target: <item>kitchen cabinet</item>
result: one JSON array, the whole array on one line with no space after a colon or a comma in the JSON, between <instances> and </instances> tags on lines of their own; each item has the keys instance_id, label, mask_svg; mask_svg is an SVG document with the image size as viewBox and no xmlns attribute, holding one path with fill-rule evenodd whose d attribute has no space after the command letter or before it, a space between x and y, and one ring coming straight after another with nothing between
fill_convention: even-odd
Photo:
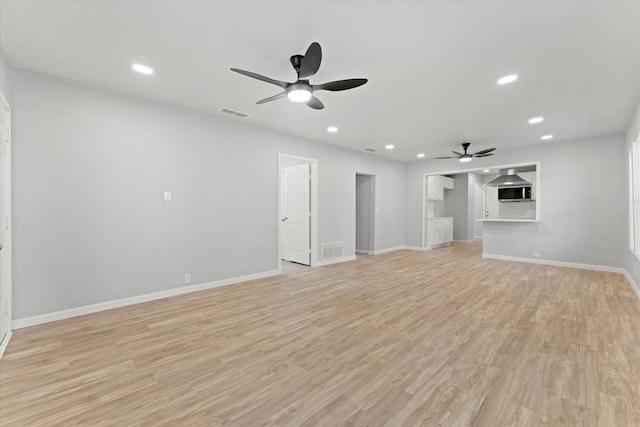
<instances>
[{"instance_id":1,"label":"kitchen cabinet","mask_svg":"<svg viewBox=\"0 0 640 427\"><path fill-rule=\"evenodd\" d=\"M446 190L450 190L455 189L455 179L453 178L448 177L444 176L437 176L441 184L442 188Z\"/></svg>"},{"instance_id":2,"label":"kitchen cabinet","mask_svg":"<svg viewBox=\"0 0 640 427\"><path fill-rule=\"evenodd\" d=\"M453 239L453 217L437 217L435 218L428 218L428 224L427 243L429 247L433 248L438 246L447 245L451 243Z\"/></svg>"},{"instance_id":3,"label":"kitchen cabinet","mask_svg":"<svg viewBox=\"0 0 640 427\"><path fill-rule=\"evenodd\" d=\"M432 176L427 176L427 198L430 200L443 200L444 190L450 190L455 188L455 179L445 176L436 175Z\"/></svg>"},{"instance_id":4,"label":"kitchen cabinet","mask_svg":"<svg viewBox=\"0 0 640 427\"><path fill-rule=\"evenodd\" d=\"M438 181L439 176L427 176L427 196L429 200L443 200L443 188L439 180Z\"/></svg>"}]
</instances>

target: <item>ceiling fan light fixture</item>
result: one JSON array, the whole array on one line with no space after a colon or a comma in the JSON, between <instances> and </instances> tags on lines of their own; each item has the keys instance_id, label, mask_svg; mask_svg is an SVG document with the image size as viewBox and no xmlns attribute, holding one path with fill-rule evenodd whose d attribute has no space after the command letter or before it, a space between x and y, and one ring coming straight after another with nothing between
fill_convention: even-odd
<instances>
[{"instance_id":1,"label":"ceiling fan light fixture","mask_svg":"<svg viewBox=\"0 0 640 427\"><path fill-rule=\"evenodd\" d=\"M306 102L311 99L312 93L308 89L304 88L294 88L295 84L290 91L289 89L287 95L289 99L293 102L301 103L302 102Z\"/></svg>"},{"instance_id":2,"label":"ceiling fan light fixture","mask_svg":"<svg viewBox=\"0 0 640 427\"><path fill-rule=\"evenodd\" d=\"M463 155L459 157L459 161L462 162L470 162L472 160L472 156L468 154L463 154Z\"/></svg>"}]
</instances>

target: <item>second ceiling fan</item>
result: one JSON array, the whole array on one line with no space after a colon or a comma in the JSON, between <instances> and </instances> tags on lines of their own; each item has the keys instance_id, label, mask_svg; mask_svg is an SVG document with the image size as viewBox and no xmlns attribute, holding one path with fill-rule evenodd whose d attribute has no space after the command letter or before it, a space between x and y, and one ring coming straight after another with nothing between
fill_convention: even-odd
<instances>
[{"instance_id":1,"label":"second ceiling fan","mask_svg":"<svg viewBox=\"0 0 640 427\"><path fill-rule=\"evenodd\" d=\"M497 148L491 148L487 149L471 154L467 152L470 145L469 141L461 144L465 153L461 153L456 151L452 151L456 156L435 157L434 159L450 159L457 158L461 162L466 162L471 161L473 157L484 157L491 156L495 153L491 153Z\"/></svg>"},{"instance_id":2,"label":"second ceiling fan","mask_svg":"<svg viewBox=\"0 0 640 427\"><path fill-rule=\"evenodd\" d=\"M365 84L369 80L362 78L335 81L317 85L314 85L309 82L309 78L316 74L320 66L322 58L322 49L318 43L314 42L309 47L304 55L295 55L291 56L290 61L298 76L297 80L292 83L276 80L261 75L256 73L235 68L231 68L232 71L281 87L284 91L273 96L259 100L256 104L261 104L279 99L287 96L292 102L305 102L309 107L319 110L324 108L324 104L312 94L317 90L340 91L351 89Z\"/></svg>"}]
</instances>

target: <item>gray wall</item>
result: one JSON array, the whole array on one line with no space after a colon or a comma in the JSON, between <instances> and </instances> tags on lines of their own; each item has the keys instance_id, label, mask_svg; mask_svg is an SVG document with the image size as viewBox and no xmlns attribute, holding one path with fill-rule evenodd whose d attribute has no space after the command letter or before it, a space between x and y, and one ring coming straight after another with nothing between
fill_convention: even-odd
<instances>
[{"instance_id":1,"label":"gray wall","mask_svg":"<svg viewBox=\"0 0 640 427\"><path fill-rule=\"evenodd\" d=\"M58 80L21 72L12 72L14 220L13 312L16 319L184 286L184 273L191 273L193 285L278 269L277 166L278 152L318 159L319 178L319 243L344 240L345 256L355 254L355 173L361 171L377 175L375 201L380 210L376 218L376 250L404 245L404 187L405 169L403 164L254 127L246 124L133 98L89 89ZM173 191L173 202L163 202L164 190Z\"/></svg>"},{"instance_id":2,"label":"gray wall","mask_svg":"<svg viewBox=\"0 0 640 427\"><path fill-rule=\"evenodd\" d=\"M623 267L632 278L637 285L640 286L640 262L629 249L629 202L628 198L629 190L629 179L630 171L628 165L628 153L631 148L632 143L637 139L640 132L640 103L639 103L630 123L625 136L625 162L624 171L625 169L624 186L625 190L624 197L624 235L622 240L624 243L622 250L623 254Z\"/></svg>"},{"instance_id":3,"label":"gray wall","mask_svg":"<svg viewBox=\"0 0 640 427\"><path fill-rule=\"evenodd\" d=\"M620 202L625 198L624 188L625 152L623 135L610 135L563 142L554 142L512 149L499 149L495 156L473 160L473 167L479 169L511 164L540 162L541 168L538 186L541 206L541 220L537 223L485 223L483 238L484 254L531 258L533 252L541 252L541 259L604 266L618 268L622 267L622 249L620 242L624 240L623 225L625 204ZM422 174L461 170L457 162L426 161L410 163L406 170L407 192L405 241L407 245L419 245L421 235L420 206L420 188Z\"/></svg>"},{"instance_id":4,"label":"gray wall","mask_svg":"<svg viewBox=\"0 0 640 427\"><path fill-rule=\"evenodd\" d=\"M0 49L0 91L3 95L8 103L9 103L11 107L11 95L10 74L9 69L6 63L5 58L4 52Z\"/></svg>"},{"instance_id":5,"label":"gray wall","mask_svg":"<svg viewBox=\"0 0 640 427\"><path fill-rule=\"evenodd\" d=\"M450 176L455 179L455 188L451 190L445 190L443 199L445 208L444 216L454 218L453 223L453 239L467 241L468 225L468 173Z\"/></svg>"},{"instance_id":6,"label":"gray wall","mask_svg":"<svg viewBox=\"0 0 640 427\"><path fill-rule=\"evenodd\" d=\"M477 216L482 214L482 206L484 193L482 191L482 180L481 176L473 173L468 173L468 200L467 231L466 240L472 240L477 235L481 235L481 230L479 234L476 234L476 227L482 222L476 221Z\"/></svg>"},{"instance_id":7,"label":"gray wall","mask_svg":"<svg viewBox=\"0 0 640 427\"><path fill-rule=\"evenodd\" d=\"M367 251L372 250L370 246L371 208L371 199L370 195L371 187L371 176L361 175L356 175L356 249Z\"/></svg>"}]
</instances>

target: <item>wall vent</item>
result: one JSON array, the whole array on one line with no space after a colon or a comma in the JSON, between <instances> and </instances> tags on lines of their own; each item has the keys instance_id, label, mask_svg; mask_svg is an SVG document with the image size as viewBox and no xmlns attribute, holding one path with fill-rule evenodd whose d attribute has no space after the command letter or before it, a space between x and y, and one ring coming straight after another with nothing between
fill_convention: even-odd
<instances>
[{"instance_id":1,"label":"wall vent","mask_svg":"<svg viewBox=\"0 0 640 427\"><path fill-rule=\"evenodd\" d=\"M370 148L366 148L363 150L371 152L376 152L377 150L378 149Z\"/></svg>"},{"instance_id":2,"label":"wall vent","mask_svg":"<svg viewBox=\"0 0 640 427\"><path fill-rule=\"evenodd\" d=\"M250 117L249 116L249 115L245 113L244 113L234 110L224 107L222 109L221 107L218 111L225 113L242 118Z\"/></svg>"},{"instance_id":3,"label":"wall vent","mask_svg":"<svg viewBox=\"0 0 640 427\"><path fill-rule=\"evenodd\" d=\"M322 260L327 260L341 258L343 257L343 241L337 241L335 242L322 243Z\"/></svg>"}]
</instances>

